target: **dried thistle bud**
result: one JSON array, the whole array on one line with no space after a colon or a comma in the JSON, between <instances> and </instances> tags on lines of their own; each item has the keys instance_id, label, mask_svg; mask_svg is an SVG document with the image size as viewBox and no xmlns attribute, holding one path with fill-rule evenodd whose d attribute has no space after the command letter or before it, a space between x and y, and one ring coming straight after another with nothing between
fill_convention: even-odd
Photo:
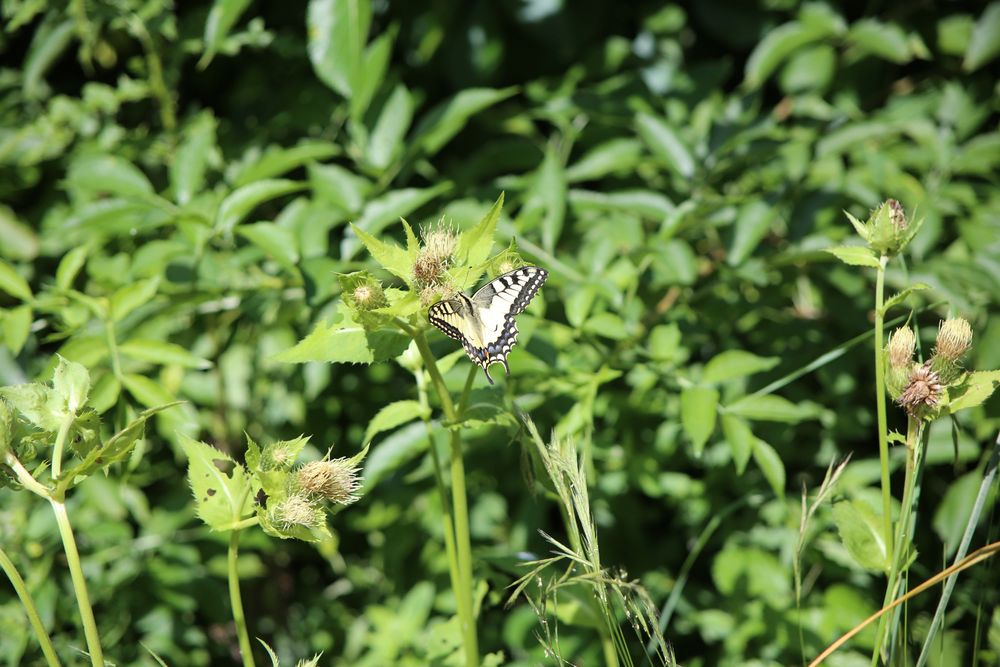
<instances>
[{"instance_id":1,"label":"dried thistle bud","mask_svg":"<svg viewBox=\"0 0 1000 667\"><path fill-rule=\"evenodd\" d=\"M893 369L900 369L908 367L911 364L915 348L915 336L913 331L907 325L896 329L890 337L887 346L888 353L890 364Z\"/></svg>"},{"instance_id":2,"label":"dried thistle bud","mask_svg":"<svg viewBox=\"0 0 1000 667\"><path fill-rule=\"evenodd\" d=\"M970 347L973 334L970 324L964 318L953 318L941 322L936 340L935 355L954 363L960 360Z\"/></svg>"},{"instance_id":3,"label":"dried thistle bud","mask_svg":"<svg viewBox=\"0 0 1000 667\"><path fill-rule=\"evenodd\" d=\"M345 458L339 458L331 460L308 463L298 470L297 479L300 488L310 494L322 497L336 504L349 504L355 502L359 497L356 493L359 487L358 468L351 464L350 460Z\"/></svg>"},{"instance_id":4,"label":"dried thistle bud","mask_svg":"<svg viewBox=\"0 0 1000 667\"><path fill-rule=\"evenodd\" d=\"M931 370L930 363L926 363L914 369L910 376L909 382L897 401L909 414L914 415L921 407L933 407L937 405L941 397L943 386L937 372Z\"/></svg>"},{"instance_id":5,"label":"dried thistle bud","mask_svg":"<svg viewBox=\"0 0 1000 667\"><path fill-rule=\"evenodd\" d=\"M432 286L440 283L444 272L444 266L442 262L436 258L422 252L415 261L413 267L413 277L418 285Z\"/></svg>"},{"instance_id":6,"label":"dried thistle bud","mask_svg":"<svg viewBox=\"0 0 1000 667\"><path fill-rule=\"evenodd\" d=\"M907 227L907 221L903 207L898 200L890 199L887 202L889 209L889 219L896 228L898 230L905 230Z\"/></svg>"},{"instance_id":7,"label":"dried thistle bud","mask_svg":"<svg viewBox=\"0 0 1000 667\"><path fill-rule=\"evenodd\" d=\"M273 523L285 530L300 526L308 528L317 528L321 526L325 518L319 507L305 494L293 494L281 502L273 506L269 513Z\"/></svg>"}]
</instances>

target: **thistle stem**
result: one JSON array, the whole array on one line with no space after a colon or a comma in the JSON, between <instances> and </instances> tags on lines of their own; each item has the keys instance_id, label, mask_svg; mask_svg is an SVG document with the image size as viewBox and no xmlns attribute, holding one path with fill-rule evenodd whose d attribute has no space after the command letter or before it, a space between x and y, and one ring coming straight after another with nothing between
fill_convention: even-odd
<instances>
[{"instance_id":1,"label":"thistle stem","mask_svg":"<svg viewBox=\"0 0 1000 667\"><path fill-rule=\"evenodd\" d=\"M59 667L61 664L56 654L50 638L42 622L30 593L23 579L17 570L15 564L0 547L0 567L11 582L23 606L40 645L42 652L49 667Z\"/></svg>"},{"instance_id":2,"label":"thistle stem","mask_svg":"<svg viewBox=\"0 0 1000 667\"><path fill-rule=\"evenodd\" d=\"M52 461L52 475L53 479L58 479L62 472L61 467L64 449L69 430L72 426L75 420L75 414L70 413L65 416L59 428L53 450Z\"/></svg>"},{"instance_id":3,"label":"thistle stem","mask_svg":"<svg viewBox=\"0 0 1000 667\"><path fill-rule=\"evenodd\" d=\"M237 631L241 655L244 667L255 667L254 659L241 598L239 577L237 568L238 556L238 546L240 530L231 530L228 551L228 579L230 598L234 621Z\"/></svg>"},{"instance_id":4,"label":"thistle stem","mask_svg":"<svg viewBox=\"0 0 1000 667\"><path fill-rule=\"evenodd\" d=\"M456 604L462 631L467 667L477 667L479 663L477 636L473 605L473 591L471 547L464 465L458 429L449 429L451 486L452 490L452 514L454 522L455 545L460 587L455 590ZM453 425L458 419L459 415L423 333L408 327L440 400L445 419ZM467 401L466 397L471 386L471 380L467 380L461 403Z\"/></svg>"},{"instance_id":5,"label":"thistle stem","mask_svg":"<svg viewBox=\"0 0 1000 667\"><path fill-rule=\"evenodd\" d=\"M54 498L49 498L56 520L62 540L83 625L91 662L94 667L103 667L104 663L103 653L98 630L90 601L79 554L69 518L64 503Z\"/></svg>"},{"instance_id":6,"label":"thistle stem","mask_svg":"<svg viewBox=\"0 0 1000 667\"><path fill-rule=\"evenodd\" d=\"M874 343L875 359L877 424L881 474L881 481L883 530L888 561L893 562L894 550L891 511L891 490L889 464L885 378L885 353L883 344L884 326L884 286L885 270L888 260L888 256L882 255L879 261L880 266L877 271L875 299Z\"/></svg>"}]
</instances>

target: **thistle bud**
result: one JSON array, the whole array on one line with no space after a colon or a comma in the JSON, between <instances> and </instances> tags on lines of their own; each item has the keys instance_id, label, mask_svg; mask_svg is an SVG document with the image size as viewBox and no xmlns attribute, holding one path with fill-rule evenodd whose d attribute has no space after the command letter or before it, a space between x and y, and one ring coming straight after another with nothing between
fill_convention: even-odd
<instances>
[{"instance_id":1,"label":"thistle bud","mask_svg":"<svg viewBox=\"0 0 1000 667\"><path fill-rule=\"evenodd\" d=\"M915 336L913 331L907 325L896 329L890 337L887 346L887 350L891 367L894 369L908 368L911 363L915 348Z\"/></svg>"},{"instance_id":2,"label":"thistle bud","mask_svg":"<svg viewBox=\"0 0 1000 667\"><path fill-rule=\"evenodd\" d=\"M900 253L914 236L920 227L922 220L918 220L915 224L910 225L902 205L896 199L888 199L870 213L867 223L861 223L852 217L852 222L859 233L868 243L870 248L881 255L891 256Z\"/></svg>"},{"instance_id":3,"label":"thistle bud","mask_svg":"<svg viewBox=\"0 0 1000 667\"><path fill-rule=\"evenodd\" d=\"M458 236L452 228L444 223L443 218L435 226L422 229L423 247L423 252L427 257L435 259L446 264L450 261L457 246Z\"/></svg>"},{"instance_id":4,"label":"thistle bud","mask_svg":"<svg viewBox=\"0 0 1000 667\"><path fill-rule=\"evenodd\" d=\"M964 318L955 318L943 321L939 326L934 355L952 362L958 362L970 348L973 333L970 325Z\"/></svg>"},{"instance_id":5,"label":"thistle bud","mask_svg":"<svg viewBox=\"0 0 1000 667\"><path fill-rule=\"evenodd\" d=\"M325 516L321 509L306 494L293 494L281 502L274 505L269 511L271 521L276 525L286 531L296 527L317 528L321 526L325 520Z\"/></svg>"},{"instance_id":6,"label":"thistle bud","mask_svg":"<svg viewBox=\"0 0 1000 667\"><path fill-rule=\"evenodd\" d=\"M905 230L907 227L907 222L904 209L897 199L889 199L887 202L889 210L889 219L897 230Z\"/></svg>"},{"instance_id":7,"label":"thistle bud","mask_svg":"<svg viewBox=\"0 0 1000 667\"><path fill-rule=\"evenodd\" d=\"M357 501L359 497L356 493L359 487L358 469L347 458L338 458L333 460L309 462L297 471L297 480L300 488L308 494L324 498L335 504L349 504Z\"/></svg>"},{"instance_id":8,"label":"thistle bud","mask_svg":"<svg viewBox=\"0 0 1000 667\"><path fill-rule=\"evenodd\" d=\"M935 407L941 398L943 387L938 373L932 370L929 362L915 368L910 375L909 382L897 400L898 404L902 407L911 415L917 415L922 409Z\"/></svg>"}]
</instances>

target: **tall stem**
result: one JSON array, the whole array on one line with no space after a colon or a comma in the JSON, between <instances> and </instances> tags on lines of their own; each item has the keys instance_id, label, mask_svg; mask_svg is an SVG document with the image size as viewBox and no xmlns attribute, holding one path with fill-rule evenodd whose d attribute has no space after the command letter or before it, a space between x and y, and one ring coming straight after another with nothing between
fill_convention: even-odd
<instances>
[{"instance_id":1,"label":"tall stem","mask_svg":"<svg viewBox=\"0 0 1000 667\"><path fill-rule=\"evenodd\" d=\"M884 284L885 270L888 260L888 256L882 255L877 273L875 301L874 345L875 357L877 425L881 473L881 486L883 506L883 530L888 560L892 563L894 552L891 512L891 489L890 482L885 383L883 338L884 332Z\"/></svg>"},{"instance_id":2,"label":"tall stem","mask_svg":"<svg viewBox=\"0 0 1000 667\"><path fill-rule=\"evenodd\" d=\"M59 667L61 663L56 654L50 638L42 622L30 593L23 579L18 572L15 565L4 551L0 548L0 567L11 582L24 608L37 638L46 661L49 667Z\"/></svg>"},{"instance_id":3,"label":"tall stem","mask_svg":"<svg viewBox=\"0 0 1000 667\"><path fill-rule=\"evenodd\" d=\"M52 465L52 475L53 479L58 479L61 475L61 466L65 444L69 430L74 422L75 418L74 414L70 413L64 417L59 429L54 446L51 465Z\"/></svg>"},{"instance_id":4,"label":"tall stem","mask_svg":"<svg viewBox=\"0 0 1000 667\"><path fill-rule=\"evenodd\" d=\"M457 608L463 636L467 667L477 667L479 663L478 644L473 606L473 590L471 548L464 463L458 429L449 429L451 486L452 490L452 514L454 522L455 546L458 565L460 587L455 590ZM409 329L440 400L445 419L450 423L455 423L459 417L453 401L422 331ZM465 395L471 387L471 381L467 381Z\"/></svg>"},{"instance_id":5,"label":"tall stem","mask_svg":"<svg viewBox=\"0 0 1000 667\"><path fill-rule=\"evenodd\" d=\"M64 502L51 497L49 501L53 509L62 540L81 617L91 661L94 667L103 667L104 661L100 638L89 597L78 550Z\"/></svg>"},{"instance_id":6,"label":"tall stem","mask_svg":"<svg viewBox=\"0 0 1000 667\"><path fill-rule=\"evenodd\" d=\"M236 628L244 667L255 667L241 596L237 566L238 554L239 530L231 530L228 551L228 578L230 599L234 621Z\"/></svg>"}]
</instances>

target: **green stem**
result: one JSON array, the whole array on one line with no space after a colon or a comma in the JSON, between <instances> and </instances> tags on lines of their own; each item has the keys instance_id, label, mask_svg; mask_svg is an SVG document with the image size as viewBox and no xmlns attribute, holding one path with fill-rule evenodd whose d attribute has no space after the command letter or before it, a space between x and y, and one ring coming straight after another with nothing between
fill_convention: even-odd
<instances>
[{"instance_id":1,"label":"green stem","mask_svg":"<svg viewBox=\"0 0 1000 667\"><path fill-rule=\"evenodd\" d=\"M883 345L884 325L884 286L885 270L888 260L888 256L882 255L879 261L880 265L877 272L875 303L874 344L875 356L877 424L881 474L881 486L883 510L883 530L888 560L892 563L894 552L891 512L891 492L889 462L886 404L884 349Z\"/></svg>"},{"instance_id":2,"label":"green stem","mask_svg":"<svg viewBox=\"0 0 1000 667\"><path fill-rule=\"evenodd\" d=\"M61 475L61 466L64 449L69 430L72 426L75 420L75 415L71 413L64 417L57 434L52 457L52 475L53 479L58 479Z\"/></svg>"},{"instance_id":3,"label":"green stem","mask_svg":"<svg viewBox=\"0 0 1000 667\"><path fill-rule=\"evenodd\" d=\"M103 667L104 661L100 638L89 597L79 554L65 505L61 500L50 498L50 503L54 512L62 540L81 617L91 661L94 667Z\"/></svg>"},{"instance_id":4,"label":"green stem","mask_svg":"<svg viewBox=\"0 0 1000 667\"><path fill-rule=\"evenodd\" d=\"M478 644L473 606L473 590L471 548L464 464L458 429L449 429L450 453L451 457L450 466L452 493L452 513L454 524L456 553L458 565L460 588L456 590L457 608L463 635L467 667L476 667L479 663ZM423 332L409 328L439 398L445 418L448 422L454 424L459 416ZM467 380L466 389L471 388L471 382Z\"/></svg>"},{"instance_id":5,"label":"green stem","mask_svg":"<svg viewBox=\"0 0 1000 667\"><path fill-rule=\"evenodd\" d=\"M240 530L231 530L228 551L228 579L231 605L234 621L238 635L240 649L244 667L254 667L255 665L241 597L239 577L237 569L238 553L238 546Z\"/></svg>"},{"instance_id":6,"label":"green stem","mask_svg":"<svg viewBox=\"0 0 1000 667\"><path fill-rule=\"evenodd\" d=\"M11 582L27 614L47 663L51 667L57 667L61 664L56 654L50 638L42 622L30 593L23 579L18 572L15 565L5 552L0 547L0 567L5 573Z\"/></svg>"}]
</instances>

